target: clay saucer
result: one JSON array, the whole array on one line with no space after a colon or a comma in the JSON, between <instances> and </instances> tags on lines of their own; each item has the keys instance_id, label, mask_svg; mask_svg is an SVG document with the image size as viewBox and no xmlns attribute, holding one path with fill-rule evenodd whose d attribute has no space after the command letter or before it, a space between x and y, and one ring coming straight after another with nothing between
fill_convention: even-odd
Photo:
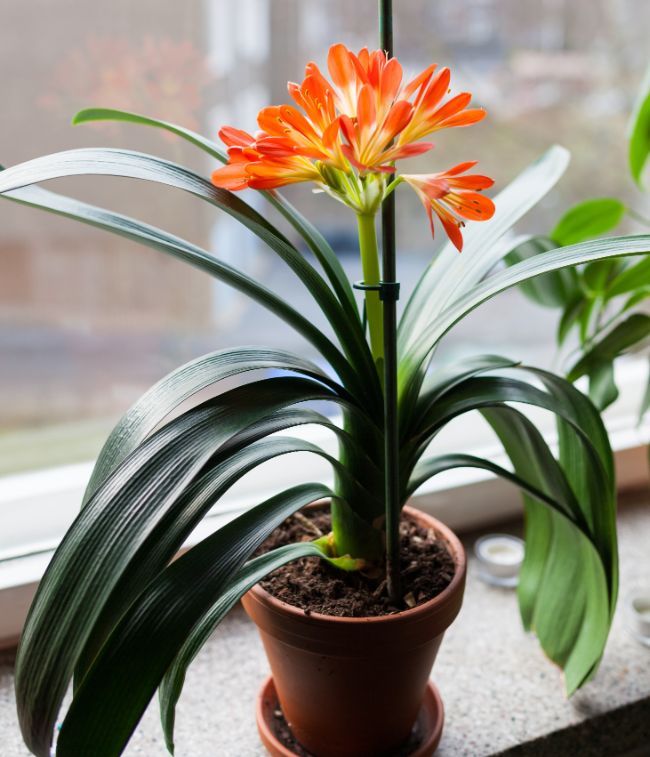
<instances>
[{"instance_id":1,"label":"clay saucer","mask_svg":"<svg viewBox=\"0 0 650 757\"><path fill-rule=\"evenodd\" d=\"M430 680L426 690L421 710L418 716L417 725L421 740L417 746L407 757L431 757L434 753L441 738L444 721L444 707L438 690L434 683ZM296 757L297 753L282 743L276 734L276 724L279 708L278 700L272 676L269 676L259 691L256 708L256 717L258 729L262 742L272 757Z\"/></svg>"}]
</instances>

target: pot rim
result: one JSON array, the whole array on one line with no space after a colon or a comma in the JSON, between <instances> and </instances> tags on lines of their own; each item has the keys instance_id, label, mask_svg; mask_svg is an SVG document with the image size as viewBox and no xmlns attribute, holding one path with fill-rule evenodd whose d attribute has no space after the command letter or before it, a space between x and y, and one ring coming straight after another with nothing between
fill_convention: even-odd
<instances>
[{"instance_id":1,"label":"pot rim","mask_svg":"<svg viewBox=\"0 0 650 757\"><path fill-rule=\"evenodd\" d=\"M455 573L449 585L433 598L412 608L388 615L355 617L330 615L316 612L305 613L304 609L297 607L275 597L258 584L254 585L249 591L257 601L263 604L276 613L287 614L303 622L312 622L322 625L351 626L383 623L388 624L402 623L419 620L420 616L426 615L439 606L443 606L454 599L465 580L467 563L465 550L459 538L450 528L433 516L411 506L405 505L402 510L418 519L423 519L429 522L428 526L436 531L450 547L455 564ZM312 503L317 505L322 503Z\"/></svg>"}]
</instances>

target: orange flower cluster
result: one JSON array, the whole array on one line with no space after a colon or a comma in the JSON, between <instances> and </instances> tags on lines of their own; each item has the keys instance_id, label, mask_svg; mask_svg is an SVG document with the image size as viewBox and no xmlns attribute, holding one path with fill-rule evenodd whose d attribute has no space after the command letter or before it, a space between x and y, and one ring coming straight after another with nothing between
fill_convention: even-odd
<instances>
[{"instance_id":1,"label":"orange flower cluster","mask_svg":"<svg viewBox=\"0 0 650 757\"><path fill-rule=\"evenodd\" d=\"M374 212L387 192L403 181L414 188L427 209L433 234L433 211L438 216L452 242L461 250L463 219L486 220L495 212L492 200L478 193L494 183L487 176L460 175L475 163L464 163L443 173L427 175L405 175L394 178L396 161L425 153L433 147L433 143L418 141L441 129L474 124L485 116L484 109L468 108L471 98L470 93L461 93L445 101L450 82L450 69L430 66L409 82L403 83L402 67L396 58L388 58L381 49L370 52L364 47L357 56L340 43L330 48L327 60L331 83L314 63L308 63L302 84L288 83L289 93L300 110L292 105L270 106L261 110L258 116L259 131L255 135L230 127L221 128L219 135L228 148L229 163L212 174L214 185L234 191L246 188L271 189L296 182L313 181L360 213Z\"/></svg>"}]
</instances>

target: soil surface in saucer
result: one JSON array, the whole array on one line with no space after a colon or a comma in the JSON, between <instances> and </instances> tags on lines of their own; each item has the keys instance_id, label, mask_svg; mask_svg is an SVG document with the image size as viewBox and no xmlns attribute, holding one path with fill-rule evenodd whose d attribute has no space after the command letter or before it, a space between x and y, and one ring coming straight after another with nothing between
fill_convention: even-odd
<instances>
[{"instance_id":1,"label":"soil surface in saucer","mask_svg":"<svg viewBox=\"0 0 650 757\"><path fill-rule=\"evenodd\" d=\"M272 729L279 742L287 749L298 757L314 757L314 755L306 749L295 739L279 706L276 701L276 706L273 712L273 721L271 724ZM419 717L412 730L408 741L395 751L384 757L408 757L413 754L422 742L422 727Z\"/></svg>"},{"instance_id":2,"label":"soil surface in saucer","mask_svg":"<svg viewBox=\"0 0 650 757\"><path fill-rule=\"evenodd\" d=\"M307 615L311 612L344 617L363 617L387 615L406 610L429 600L444 590L452 580L455 570L454 561L443 541L437 539L432 531L420 526L409 516L403 514L400 526L400 555L403 601L398 604L391 602L387 594L383 575L381 570L346 572L335 568L319 558L304 558L281 567L262 581L261 586L278 599L304 610ZM265 552L288 543L311 540L330 531L331 522L328 510L313 509L302 512L284 522L262 545L259 552Z\"/></svg>"}]
</instances>

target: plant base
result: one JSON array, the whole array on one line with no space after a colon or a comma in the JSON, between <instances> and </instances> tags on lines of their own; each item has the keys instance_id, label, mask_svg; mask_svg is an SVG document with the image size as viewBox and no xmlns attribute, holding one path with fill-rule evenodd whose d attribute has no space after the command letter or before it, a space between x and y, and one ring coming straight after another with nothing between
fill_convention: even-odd
<instances>
[{"instance_id":1,"label":"plant base","mask_svg":"<svg viewBox=\"0 0 650 757\"><path fill-rule=\"evenodd\" d=\"M419 742L410 753L399 752L399 757L429 757L434 754L441 738L444 721L444 707L438 690L433 682L429 681L417 722L420 738ZM282 743L276 733L275 723L279 708L279 704L272 676L269 676L262 686L258 695L256 710L256 719L260 737L269 754L273 757L296 757L297 753Z\"/></svg>"}]
</instances>

